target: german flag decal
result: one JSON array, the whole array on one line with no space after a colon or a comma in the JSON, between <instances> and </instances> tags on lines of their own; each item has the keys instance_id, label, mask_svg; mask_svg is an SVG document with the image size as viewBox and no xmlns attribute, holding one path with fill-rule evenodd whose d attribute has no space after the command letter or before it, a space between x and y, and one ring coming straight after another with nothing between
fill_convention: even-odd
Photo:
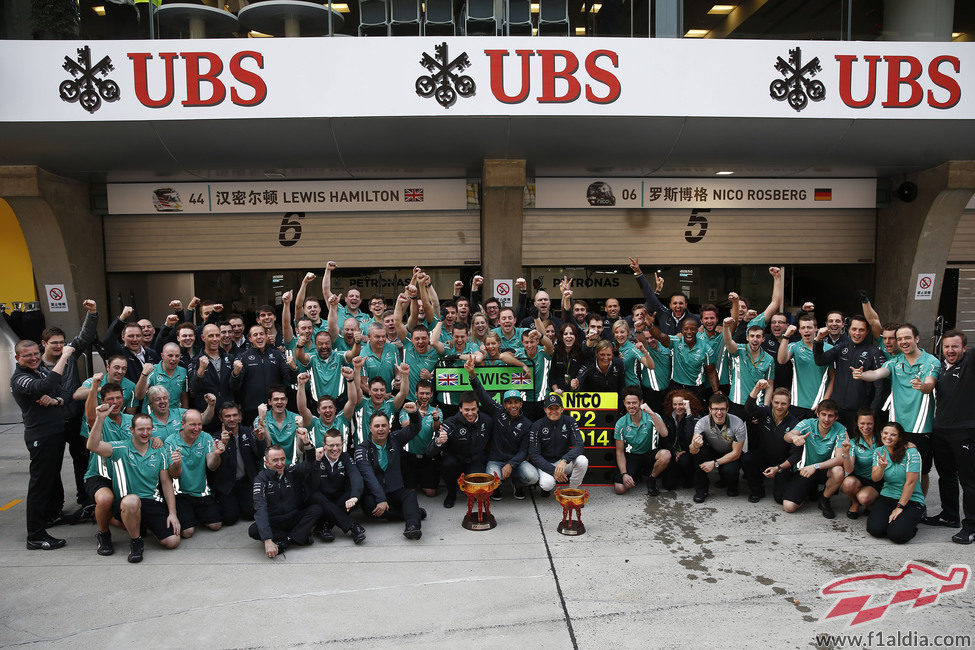
<instances>
[{"instance_id":1,"label":"german flag decal","mask_svg":"<svg viewBox=\"0 0 975 650\"><path fill-rule=\"evenodd\" d=\"M832 192L831 188L815 188L814 193L814 201L831 201L831 196Z\"/></svg>"}]
</instances>

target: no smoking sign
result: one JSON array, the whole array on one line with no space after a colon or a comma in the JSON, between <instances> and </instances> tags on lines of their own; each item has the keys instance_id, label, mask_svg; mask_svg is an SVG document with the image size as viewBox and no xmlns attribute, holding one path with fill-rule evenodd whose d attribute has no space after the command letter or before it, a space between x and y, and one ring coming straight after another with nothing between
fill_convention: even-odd
<instances>
[{"instance_id":1,"label":"no smoking sign","mask_svg":"<svg viewBox=\"0 0 975 650\"><path fill-rule=\"evenodd\" d=\"M915 300L932 300L933 298L934 286L936 274L932 273L919 273L915 287Z\"/></svg>"},{"instance_id":2,"label":"no smoking sign","mask_svg":"<svg viewBox=\"0 0 975 650\"><path fill-rule=\"evenodd\" d=\"M494 295L502 306L513 307L513 297L512 295L513 279L496 279L494 282Z\"/></svg>"},{"instance_id":3,"label":"no smoking sign","mask_svg":"<svg viewBox=\"0 0 975 650\"><path fill-rule=\"evenodd\" d=\"M54 285L45 285L45 291L47 298L49 312L69 312L66 296L65 287L63 284L56 284Z\"/></svg>"}]
</instances>

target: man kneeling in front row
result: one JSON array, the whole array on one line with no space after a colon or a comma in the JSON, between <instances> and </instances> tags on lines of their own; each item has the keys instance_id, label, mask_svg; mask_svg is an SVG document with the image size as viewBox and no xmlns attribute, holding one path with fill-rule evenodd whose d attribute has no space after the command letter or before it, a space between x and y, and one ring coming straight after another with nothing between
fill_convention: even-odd
<instances>
[{"instance_id":1,"label":"man kneeling in front row","mask_svg":"<svg viewBox=\"0 0 975 650\"><path fill-rule=\"evenodd\" d=\"M106 403L95 408L95 421L91 428L87 444L88 450L108 459L112 467L114 496L113 515L123 523L131 539L128 561L134 563L143 560L144 547L143 536L145 529L151 530L164 548L175 549L180 543L180 527L171 477L167 467L180 460L178 450L152 449L149 444L153 426L149 415L140 413L133 416L131 423L131 439L110 443L102 441L102 429L106 418L113 407Z\"/></svg>"},{"instance_id":2,"label":"man kneeling in front row","mask_svg":"<svg viewBox=\"0 0 975 650\"><path fill-rule=\"evenodd\" d=\"M583 455L584 443L575 419L563 414L563 407L560 396L552 393L544 400L544 408L546 416L533 424L529 439L529 457L533 465L538 469L539 477L538 484L543 496L551 492L557 483L569 483L570 487L577 488L583 482L588 466L588 458Z\"/></svg>"},{"instance_id":3,"label":"man kneeling in front row","mask_svg":"<svg viewBox=\"0 0 975 650\"><path fill-rule=\"evenodd\" d=\"M255 522L248 528L250 537L262 541L268 558L274 558L292 545L302 546L311 544L311 531L323 513L322 507L315 503L308 503L305 485L312 467L308 462L287 466L285 449L279 445L271 445L266 449L264 457L265 469L258 473L253 488ZM297 433L307 435L307 431L300 427Z\"/></svg>"}]
</instances>

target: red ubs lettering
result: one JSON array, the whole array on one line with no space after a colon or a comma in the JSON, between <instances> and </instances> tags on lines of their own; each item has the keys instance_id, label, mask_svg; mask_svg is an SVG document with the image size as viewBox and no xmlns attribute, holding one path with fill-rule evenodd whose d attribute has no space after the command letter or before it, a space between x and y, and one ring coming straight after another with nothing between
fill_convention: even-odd
<instances>
[{"instance_id":1,"label":"red ubs lettering","mask_svg":"<svg viewBox=\"0 0 975 650\"><path fill-rule=\"evenodd\" d=\"M926 64L916 57L905 55L864 55L862 64L856 55L836 55L835 59L839 62L839 91L842 102L853 108L864 108L874 104L878 89L878 70L886 68L886 97L881 103L882 108L912 108L924 101L932 108L949 109L957 104L961 97L961 87L956 77L960 72L960 60L956 56L942 55L933 58ZM866 77L865 83L858 81L856 93L853 88L854 65L859 78ZM906 92L902 92L902 87L906 87Z\"/></svg>"},{"instance_id":2,"label":"red ubs lettering","mask_svg":"<svg viewBox=\"0 0 975 650\"><path fill-rule=\"evenodd\" d=\"M540 50L515 50L514 55L519 58L520 85L514 94L509 94L504 87L504 59L512 54L507 50L485 50L485 54L489 59L491 90L496 99L504 103L511 104L524 102L531 92L531 78L532 58L536 56L540 59L541 73L541 88L536 100L540 103L571 103L584 94L587 101L598 104L607 104L617 100L621 93L621 82L610 68L618 68L618 54L610 50L596 50L588 53L582 65L589 80L583 85L577 77L580 67L580 60L571 50ZM562 80L563 92L557 90L557 80Z\"/></svg>"},{"instance_id":3,"label":"red ubs lettering","mask_svg":"<svg viewBox=\"0 0 975 650\"><path fill-rule=\"evenodd\" d=\"M129 53L128 57L133 63L134 87L136 96L139 102L150 108L160 108L170 105L176 97L174 70L179 60L184 67L186 86L181 105L189 107L205 107L220 105L228 97L228 83L230 102L240 106L254 106L263 102L267 95L267 86L260 74L245 66L245 62L252 61L246 65L262 70L264 66L263 54L255 51L241 51L232 56L226 68L233 82L227 80L222 59L217 54L210 52L165 52L157 54L162 64L149 64L155 58L149 53ZM162 72L166 87L158 98L151 97L149 91L150 66L154 76Z\"/></svg>"}]
</instances>

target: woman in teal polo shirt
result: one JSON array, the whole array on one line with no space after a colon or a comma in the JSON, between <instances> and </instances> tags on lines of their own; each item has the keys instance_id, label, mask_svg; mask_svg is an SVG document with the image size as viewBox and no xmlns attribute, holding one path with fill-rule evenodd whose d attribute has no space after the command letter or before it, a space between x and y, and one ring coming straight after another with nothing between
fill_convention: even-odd
<instances>
[{"instance_id":1,"label":"woman in teal polo shirt","mask_svg":"<svg viewBox=\"0 0 975 650\"><path fill-rule=\"evenodd\" d=\"M873 481L871 475L876 453L882 446L875 432L876 415L868 406L858 410L856 431L848 431L849 445L844 444L842 454L846 476L840 488L851 500L851 506L847 513L847 518L856 519L861 515L861 508L865 511L876 501L883 486L883 478L878 482Z\"/></svg>"},{"instance_id":2,"label":"woman in teal polo shirt","mask_svg":"<svg viewBox=\"0 0 975 650\"><path fill-rule=\"evenodd\" d=\"M915 536L920 521L924 515L924 497L919 481L922 463L920 454L913 444L908 443L903 427L894 421L884 427L881 433L882 447L876 453L872 470L872 480L877 481L883 479L884 483L879 496L868 518L867 530L872 536L880 538L885 537L896 543L906 543Z\"/></svg>"}]
</instances>

